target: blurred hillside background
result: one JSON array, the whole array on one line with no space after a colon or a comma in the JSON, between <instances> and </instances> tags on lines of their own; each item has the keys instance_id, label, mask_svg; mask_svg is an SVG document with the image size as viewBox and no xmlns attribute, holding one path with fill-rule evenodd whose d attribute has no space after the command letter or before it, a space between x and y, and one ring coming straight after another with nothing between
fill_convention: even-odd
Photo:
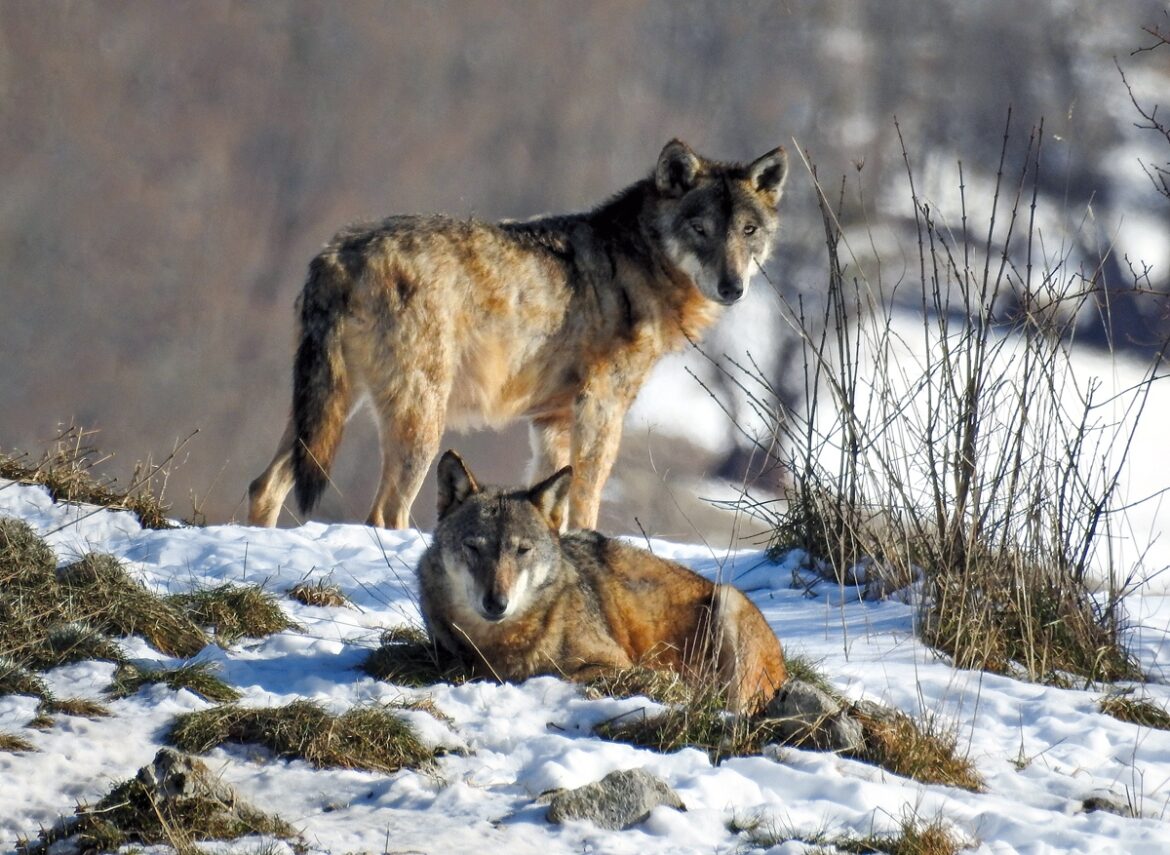
<instances>
[{"instance_id":1,"label":"blurred hillside background","mask_svg":"<svg viewBox=\"0 0 1170 855\"><path fill-rule=\"evenodd\" d=\"M814 302L825 287L824 234L810 177L796 152L804 149L827 184L846 179L867 201L845 213L889 236L895 258L913 268L917 249L899 224L912 216L894 116L925 187L960 160L974 188L994 177L1009 106L1013 114L1012 154L1022 151L1031 128L1043 120L1042 195L1080 227L1053 237L1115 288L1133 284L1127 261L1152 265L1144 285L1165 292L1170 261L1170 208L1141 167L1168 161L1165 140L1142 129L1114 58L1141 100L1170 110L1170 51L1130 54L1151 41L1142 26L1168 27L1164 4L1145 0L978 0L949 4L799 0L783 2L287 2L2 2L0 14L0 447L38 452L68 423L99 431L91 441L115 456L101 466L125 485L136 461L164 458L188 435L164 487L178 517L198 509L210 523L244 519L246 484L269 462L289 407L294 301L309 259L341 224L401 211L498 218L587 208L650 171L662 144L675 135L714 158L749 159L782 142L793 154L779 250L768 274L706 342L712 357L750 350L779 387L799 398L795 343L778 317L779 294ZM645 401L630 425L601 523L606 529L692 539L708 525L694 484L738 484L747 468L746 443L716 411L681 415ZM372 426L360 418L351 424L320 519L365 519L377 468ZM526 431L449 438L486 480L516 481L528 456ZM1139 351L1167 330L1163 303L1118 298L1111 307L1116 341ZM676 360L654 382L702 408L705 394ZM1100 317L1088 316L1079 335L1091 347L1108 339ZM432 524L433 488L429 485L414 508L420 526ZM685 360L718 392L721 383L702 357Z\"/></svg>"}]
</instances>

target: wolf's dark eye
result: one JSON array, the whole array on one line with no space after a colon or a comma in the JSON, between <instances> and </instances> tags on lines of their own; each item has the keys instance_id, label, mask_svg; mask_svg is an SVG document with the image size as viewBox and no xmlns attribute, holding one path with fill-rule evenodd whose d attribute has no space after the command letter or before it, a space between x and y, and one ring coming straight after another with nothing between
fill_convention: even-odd
<instances>
[{"instance_id":1,"label":"wolf's dark eye","mask_svg":"<svg viewBox=\"0 0 1170 855\"><path fill-rule=\"evenodd\" d=\"M743 226L743 235L750 236L756 233L758 229L757 225L753 223L748 223Z\"/></svg>"},{"instance_id":2,"label":"wolf's dark eye","mask_svg":"<svg viewBox=\"0 0 1170 855\"><path fill-rule=\"evenodd\" d=\"M481 545L477 540L471 539L463 540L462 546L470 555L478 555L481 549Z\"/></svg>"},{"instance_id":3,"label":"wolf's dark eye","mask_svg":"<svg viewBox=\"0 0 1170 855\"><path fill-rule=\"evenodd\" d=\"M700 237L705 237L707 233L706 228L701 220L691 220L689 224L690 227L695 234Z\"/></svg>"},{"instance_id":4,"label":"wolf's dark eye","mask_svg":"<svg viewBox=\"0 0 1170 855\"><path fill-rule=\"evenodd\" d=\"M518 544L516 547L516 554L521 557L531 551L532 547L528 544Z\"/></svg>"}]
</instances>

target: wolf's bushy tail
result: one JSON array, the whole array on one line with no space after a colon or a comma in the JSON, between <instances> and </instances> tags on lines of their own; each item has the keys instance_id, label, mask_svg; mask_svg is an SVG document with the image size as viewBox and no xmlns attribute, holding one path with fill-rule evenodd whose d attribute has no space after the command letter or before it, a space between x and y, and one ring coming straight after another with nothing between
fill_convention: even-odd
<instances>
[{"instance_id":1,"label":"wolf's bushy tail","mask_svg":"<svg viewBox=\"0 0 1170 855\"><path fill-rule=\"evenodd\" d=\"M349 374L344 362L341 344L341 326L344 322L351 288L349 274L324 252L312 260L300 305L301 335L294 363L293 392L293 420L296 432L292 452L292 460L296 499L302 512L307 513L318 503L328 483L328 476L349 411L351 394Z\"/></svg>"}]
</instances>

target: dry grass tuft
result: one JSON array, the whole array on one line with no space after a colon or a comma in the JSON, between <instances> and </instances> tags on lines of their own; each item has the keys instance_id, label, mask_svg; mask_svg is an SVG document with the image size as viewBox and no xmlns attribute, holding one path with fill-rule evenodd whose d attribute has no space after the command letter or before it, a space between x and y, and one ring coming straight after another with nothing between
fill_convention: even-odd
<instances>
[{"instance_id":1,"label":"dry grass tuft","mask_svg":"<svg viewBox=\"0 0 1170 855\"><path fill-rule=\"evenodd\" d=\"M46 669L88 660L101 660L113 662L123 662L124 655L116 643L85 622L71 622L50 627L39 648L31 651L30 664L39 669Z\"/></svg>"},{"instance_id":2,"label":"dry grass tuft","mask_svg":"<svg viewBox=\"0 0 1170 855\"><path fill-rule=\"evenodd\" d=\"M170 656L189 657L203 649L209 642L208 637L184 612L165 599L156 596L132 579L118 560L108 555L91 554L61 570L60 577L63 594L83 608L93 612L91 623L110 634L120 636L135 635L144 638L152 647Z\"/></svg>"},{"instance_id":3,"label":"dry grass tuft","mask_svg":"<svg viewBox=\"0 0 1170 855\"><path fill-rule=\"evenodd\" d=\"M1170 715L1164 707L1144 698L1134 698L1131 691L1113 693L1102 698L1099 702L1099 708L1101 712L1121 721L1155 729L1170 730Z\"/></svg>"},{"instance_id":4,"label":"dry grass tuft","mask_svg":"<svg viewBox=\"0 0 1170 855\"><path fill-rule=\"evenodd\" d=\"M52 551L24 521L0 518L0 649L16 663L24 663L31 648L37 646L43 637L43 629L60 611L55 571L56 560Z\"/></svg>"},{"instance_id":5,"label":"dry grass tuft","mask_svg":"<svg viewBox=\"0 0 1170 855\"><path fill-rule=\"evenodd\" d=\"M930 597L919 628L925 642L951 656L957 667L980 669L1014 676L1021 673L1030 679L1054 685L1142 679L1137 661L1121 642L1121 629L1115 607L1102 603L1073 574L1026 561L1017 551L1003 550L996 553L968 558L968 565L961 572L945 571L932 574L928 583Z\"/></svg>"},{"instance_id":6,"label":"dry grass tuft","mask_svg":"<svg viewBox=\"0 0 1170 855\"><path fill-rule=\"evenodd\" d=\"M769 850L787 843L800 843L810 848L802 849L808 855L840 855L845 852L860 855L956 855L971 845L959 837L940 817L925 823L910 812L901 822L898 831L891 833L873 833L862 835L849 831L835 833L823 828L811 831L803 831L758 812L745 816L735 815L728 823L728 830L740 836L745 841L741 851Z\"/></svg>"},{"instance_id":7,"label":"dry grass tuft","mask_svg":"<svg viewBox=\"0 0 1170 855\"><path fill-rule=\"evenodd\" d=\"M7 657L0 657L0 696L7 695L26 695L44 699L49 697L49 691L40 676L25 666Z\"/></svg>"},{"instance_id":8,"label":"dry grass tuft","mask_svg":"<svg viewBox=\"0 0 1170 855\"><path fill-rule=\"evenodd\" d=\"M82 698L71 698L61 699L50 697L42 702L40 706L40 712L44 715L60 714L72 716L91 718L104 718L110 715L109 709L98 701Z\"/></svg>"},{"instance_id":9,"label":"dry grass tuft","mask_svg":"<svg viewBox=\"0 0 1170 855\"><path fill-rule=\"evenodd\" d=\"M18 663L31 668L44 669L87 659L123 660L123 654L109 636L138 635L167 655L192 656L208 643L208 637L182 613L134 581L114 557L90 554L57 572L54 557L42 540L26 524L13 520L0 520L0 645Z\"/></svg>"},{"instance_id":10,"label":"dry grass tuft","mask_svg":"<svg viewBox=\"0 0 1170 855\"><path fill-rule=\"evenodd\" d=\"M320 607L350 607L351 603L338 586L323 579L315 583L300 582L287 592L289 597L305 605Z\"/></svg>"},{"instance_id":11,"label":"dry grass tuft","mask_svg":"<svg viewBox=\"0 0 1170 855\"><path fill-rule=\"evenodd\" d=\"M788 724L762 714L752 718L726 713L724 696L711 688L711 681L685 682L676 675L639 668L609 673L587 684L587 692L623 697L644 695L666 706L660 713L643 708L598 725L595 733L604 738L668 753L690 746L705 751L715 764L728 757L760 755L766 746L779 744L822 751L818 734L793 734ZM949 785L978 792L984 787L972 761L957 754L957 739L930 721L920 722L898 711L871 706L871 715L843 700L809 659L793 656L789 658L793 672L803 681L816 685L840 703L861 726L865 747L851 757L920 782Z\"/></svg>"},{"instance_id":12,"label":"dry grass tuft","mask_svg":"<svg viewBox=\"0 0 1170 855\"><path fill-rule=\"evenodd\" d=\"M627 669L613 669L599 674L583 684L585 696L592 699L601 697L626 698L642 696L662 704L685 704L694 697L694 691L676 671L635 666Z\"/></svg>"},{"instance_id":13,"label":"dry grass tuft","mask_svg":"<svg viewBox=\"0 0 1170 855\"><path fill-rule=\"evenodd\" d=\"M123 652L109 635L139 635L166 654L192 655L208 644L208 637L182 613L134 582L114 557L91 554L57 572L53 553L29 526L15 519L0 520L0 647L8 652L0 661L0 693L29 695L41 699L36 718L27 726L38 728L52 728L56 714L92 717L109 716L109 710L99 702L80 698L56 698L36 672L77 661L104 660L120 663L122 675L128 673ZM230 697L230 687L203 685L219 697Z\"/></svg>"},{"instance_id":14,"label":"dry grass tuft","mask_svg":"<svg viewBox=\"0 0 1170 855\"><path fill-rule=\"evenodd\" d=\"M720 698L707 703L674 705L659 713L641 709L598 725L594 731L603 738L667 753L690 747L705 751L715 764L729 757L758 754L763 743L754 738L758 733L752 724L728 715Z\"/></svg>"},{"instance_id":15,"label":"dry grass tuft","mask_svg":"<svg viewBox=\"0 0 1170 855\"><path fill-rule=\"evenodd\" d=\"M207 589L172 595L166 598L167 603L184 611L196 624L213 628L217 641L229 644L242 638L262 638L285 630L300 628L285 615L275 597L256 586L238 586L230 583Z\"/></svg>"},{"instance_id":16,"label":"dry grass tuft","mask_svg":"<svg viewBox=\"0 0 1170 855\"><path fill-rule=\"evenodd\" d=\"M53 575L56 565L56 556L44 541L27 523L15 518L2 518L0 522L0 572L7 588L11 580L48 577Z\"/></svg>"},{"instance_id":17,"label":"dry grass tuft","mask_svg":"<svg viewBox=\"0 0 1170 855\"><path fill-rule=\"evenodd\" d=\"M115 852L127 847L164 846L182 855L196 855L203 851L195 844L205 841L225 841L259 835L279 838L289 842L295 852L307 851L295 828L278 816L265 813L236 798L229 788L205 785L197 787L186 781L179 783L180 787L190 788L191 792L161 794L157 787L143 781L143 769L138 776L118 784L95 805L79 805L74 815L41 832L39 840L22 844L19 850L25 855L42 855L55 851L94 852Z\"/></svg>"},{"instance_id":18,"label":"dry grass tuft","mask_svg":"<svg viewBox=\"0 0 1170 855\"><path fill-rule=\"evenodd\" d=\"M211 673L214 667L208 663L194 663L172 668L146 669L127 663L117 669L112 683L104 690L111 698L123 698L131 696L145 686L160 683L175 691L186 689L214 703L229 703L240 699L241 693Z\"/></svg>"},{"instance_id":19,"label":"dry grass tuft","mask_svg":"<svg viewBox=\"0 0 1170 855\"><path fill-rule=\"evenodd\" d=\"M422 744L407 723L390 709L383 707L357 707L339 716L332 715L311 701L301 700L278 708L249 708L227 705L179 716L170 730L168 740L184 751L201 753L228 742L255 744L266 747L278 757L302 759L318 768L360 769L390 774L402 768L428 767L437 751Z\"/></svg>"},{"instance_id":20,"label":"dry grass tuft","mask_svg":"<svg viewBox=\"0 0 1170 855\"><path fill-rule=\"evenodd\" d=\"M0 732L0 752L11 753L31 752L36 750L34 745L26 739L18 735L4 732Z\"/></svg>"},{"instance_id":21,"label":"dry grass tuft","mask_svg":"<svg viewBox=\"0 0 1170 855\"><path fill-rule=\"evenodd\" d=\"M144 528L163 529L176 527L166 516L170 508L152 493L154 478L165 470L161 467L137 466L133 475L131 488L124 490L117 487L116 480L100 480L94 473L96 467L109 459L87 443L93 433L72 425L62 431L52 446L35 462L26 454L0 454L0 478L46 487L54 501L83 503L135 513Z\"/></svg>"},{"instance_id":22,"label":"dry grass tuft","mask_svg":"<svg viewBox=\"0 0 1170 855\"><path fill-rule=\"evenodd\" d=\"M386 630L382 635L380 647L369 655L361 667L365 672L377 679L403 686L420 687L442 682L457 685L474 678L473 671L466 665L433 643L424 629L415 626L403 625Z\"/></svg>"},{"instance_id":23,"label":"dry grass tuft","mask_svg":"<svg viewBox=\"0 0 1170 855\"><path fill-rule=\"evenodd\" d=\"M880 718L873 718L854 712L862 724L866 745L864 756L857 757L894 773L923 783L948 785L975 792L983 791L984 783L970 759L957 753L957 739L954 733L943 729L931 720L921 722L900 712Z\"/></svg>"},{"instance_id":24,"label":"dry grass tuft","mask_svg":"<svg viewBox=\"0 0 1170 855\"><path fill-rule=\"evenodd\" d=\"M941 818L925 823L908 818L903 820L901 829L897 835L877 841L880 848L875 850L893 855L955 855L971 845L955 834Z\"/></svg>"}]
</instances>

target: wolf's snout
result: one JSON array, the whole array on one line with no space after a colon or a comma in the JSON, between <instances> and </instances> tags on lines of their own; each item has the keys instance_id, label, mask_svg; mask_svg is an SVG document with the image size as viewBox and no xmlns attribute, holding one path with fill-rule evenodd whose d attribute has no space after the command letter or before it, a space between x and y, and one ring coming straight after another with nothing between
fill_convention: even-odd
<instances>
[{"instance_id":1,"label":"wolf's snout","mask_svg":"<svg viewBox=\"0 0 1170 855\"><path fill-rule=\"evenodd\" d=\"M508 601L506 596L489 593L483 597L483 610L486 617L493 620L498 620L503 617L508 605Z\"/></svg>"},{"instance_id":2,"label":"wolf's snout","mask_svg":"<svg viewBox=\"0 0 1170 855\"><path fill-rule=\"evenodd\" d=\"M719 297L724 303L729 304L736 302L744 294L744 286L742 281L737 279L725 279L720 282L718 289Z\"/></svg>"}]
</instances>

